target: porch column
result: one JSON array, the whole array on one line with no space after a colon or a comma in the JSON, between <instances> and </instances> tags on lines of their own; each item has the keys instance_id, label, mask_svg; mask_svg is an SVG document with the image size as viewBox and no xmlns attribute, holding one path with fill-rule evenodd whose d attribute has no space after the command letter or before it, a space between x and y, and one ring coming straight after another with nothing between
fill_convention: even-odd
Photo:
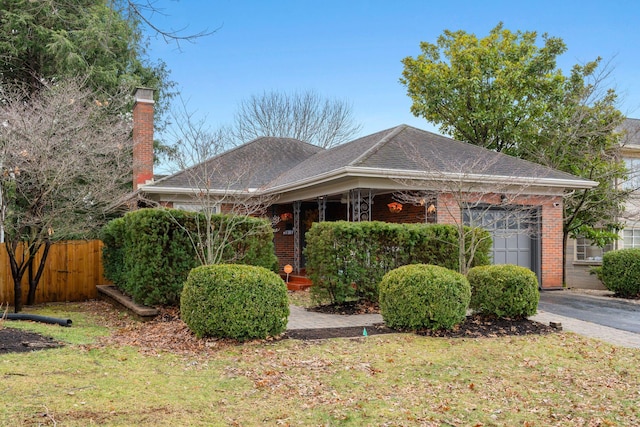
<instances>
[{"instance_id":1,"label":"porch column","mask_svg":"<svg viewBox=\"0 0 640 427\"><path fill-rule=\"evenodd\" d=\"M301 201L293 201L293 235L294 242L293 249L293 267L295 273L299 273L301 268L301 264L300 231Z\"/></svg>"},{"instance_id":2,"label":"porch column","mask_svg":"<svg viewBox=\"0 0 640 427\"><path fill-rule=\"evenodd\" d=\"M373 200L372 192L371 189L355 189L350 191L350 197L352 212L352 222L371 221L371 207Z\"/></svg>"},{"instance_id":3,"label":"porch column","mask_svg":"<svg viewBox=\"0 0 640 427\"><path fill-rule=\"evenodd\" d=\"M322 196L318 197L318 211L319 213L318 218L318 222L324 222L326 217L326 198L325 196Z\"/></svg>"}]
</instances>

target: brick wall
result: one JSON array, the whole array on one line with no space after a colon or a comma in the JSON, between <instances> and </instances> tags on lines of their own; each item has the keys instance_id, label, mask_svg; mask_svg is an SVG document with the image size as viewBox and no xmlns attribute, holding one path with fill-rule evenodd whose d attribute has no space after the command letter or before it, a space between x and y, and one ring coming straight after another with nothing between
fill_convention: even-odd
<instances>
[{"instance_id":1,"label":"brick wall","mask_svg":"<svg viewBox=\"0 0 640 427\"><path fill-rule=\"evenodd\" d=\"M153 163L154 159L153 144L153 130L154 126L153 119L154 112L153 95L153 91L149 89L138 89L136 93L136 102L133 109L133 189L135 190L149 181L153 180Z\"/></svg>"},{"instance_id":2,"label":"brick wall","mask_svg":"<svg viewBox=\"0 0 640 427\"><path fill-rule=\"evenodd\" d=\"M375 195L372 208L372 219L376 221L381 221L393 223L408 223L425 222L425 218L426 212L425 207L406 203L402 205L402 211L395 213L390 211L388 205L390 203L395 202L391 194L384 194L380 195Z\"/></svg>"},{"instance_id":3,"label":"brick wall","mask_svg":"<svg viewBox=\"0 0 640 427\"><path fill-rule=\"evenodd\" d=\"M559 197L536 198L542 208L541 231L542 248L541 253L541 282L543 288L561 288L563 285L562 281L563 269L563 198Z\"/></svg>"},{"instance_id":4,"label":"brick wall","mask_svg":"<svg viewBox=\"0 0 640 427\"><path fill-rule=\"evenodd\" d=\"M286 264L294 265L294 235L289 232L288 229L293 230L293 220L286 222L281 220L276 226L277 230L274 234L274 242L275 252L278 258L279 268L280 272ZM279 216L285 213L293 213L293 207L290 203L286 205L274 205L271 214Z\"/></svg>"}]
</instances>

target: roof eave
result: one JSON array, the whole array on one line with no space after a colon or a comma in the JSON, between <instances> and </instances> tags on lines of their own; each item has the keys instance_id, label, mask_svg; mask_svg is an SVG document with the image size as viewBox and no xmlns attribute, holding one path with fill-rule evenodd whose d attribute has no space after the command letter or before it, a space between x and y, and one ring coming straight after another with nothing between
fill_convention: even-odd
<instances>
[{"instance_id":1,"label":"roof eave","mask_svg":"<svg viewBox=\"0 0 640 427\"><path fill-rule=\"evenodd\" d=\"M276 194L304 189L313 186L321 185L340 178L359 177L371 177L404 180L418 180L434 182L462 182L470 184L500 184L505 186L522 188L531 187L546 187L558 189L587 189L596 187L598 183L594 181L582 179L562 179L558 178L501 176L482 174L463 174L448 172L426 172L411 170L368 168L347 166L318 175L282 185L260 189L239 190L221 189L208 189L209 195L234 195L247 194L258 195ZM151 194L160 194L191 195L201 191L193 188L171 187L162 187L155 185L144 185L139 190Z\"/></svg>"},{"instance_id":2,"label":"roof eave","mask_svg":"<svg viewBox=\"0 0 640 427\"><path fill-rule=\"evenodd\" d=\"M517 187L542 185L555 188L576 189L585 189L597 187L598 182L581 179L561 179L557 178L500 176L484 174L465 174L442 172L431 173L413 170L388 169L355 167L348 166L319 175L295 182L274 187L269 187L266 192L281 193L287 191L293 191L320 184L335 179L347 177L380 177L403 180L409 179L431 181L450 181L487 184L496 183Z\"/></svg>"},{"instance_id":3,"label":"roof eave","mask_svg":"<svg viewBox=\"0 0 640 427\"><path fill-rule=\"evenodd\" d=\"M139 191L149 194L160 194L164 195L168 194L179 195L193 195L205 191L210 195L218 195L222 196L233 195L244 195L248 194L255 195L261 195L265 193L262 190L253 188L240 190L226 189L202 189L178 187L165 187L153 185L140 186Z\"/></svg>"}]
</instances>

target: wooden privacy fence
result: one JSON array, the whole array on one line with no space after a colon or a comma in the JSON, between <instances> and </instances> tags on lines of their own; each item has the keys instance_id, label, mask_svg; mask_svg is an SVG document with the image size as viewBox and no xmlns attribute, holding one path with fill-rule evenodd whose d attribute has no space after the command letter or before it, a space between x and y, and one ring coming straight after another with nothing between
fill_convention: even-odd
<instances>
[{"instance_id":1,"label":"wooden privacy fence","mask_svg":"<svg viewBox=\"0 0 640 427\"><path fill-rule=\"evenodd\" d=\"M36 303L74 301L83 301L97 297L97 285L107 284L103 274L103 270L101 254L103 244L99 239L89 241L73 241L57 242L51 246L43 274L36 292ZM8 303L12 305L14 301L14 288L8 255L4 244L0 244L0 296L0 303ZM26 303L28 287L26 272L22 285L23 291L23 303ZM40 260L41 251L35 259L37 266Z\"/></svg>"}]
</instances>

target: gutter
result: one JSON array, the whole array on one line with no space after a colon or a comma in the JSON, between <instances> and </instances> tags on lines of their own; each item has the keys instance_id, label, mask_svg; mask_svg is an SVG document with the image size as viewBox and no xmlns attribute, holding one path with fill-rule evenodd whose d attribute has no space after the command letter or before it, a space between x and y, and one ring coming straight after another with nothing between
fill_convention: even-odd
<instances>
[{"instance_id":1,"label":"gutter","mask_svg":"<svg viewBox=\"0 0 640 427\"><path fill-rule=\"evenodd\" d=\"M269 192L281 193L287 191L292 191L327 182L334 179L350 177L365 177L429 181L436 182L461 181L461 174L455 173L424 173L411 170L386 169L354 167L346 167L293 183L269 188ZM525 186L542 185L555 188L578 189L593 188L597 186L598 182L580 179L536 178L525 178L509 176L501 176L481 174L471 174L462 177L463 182L469 183L494 184L492 183L508 184L515 186Z\"/></svg>"},{"instance_id":2,"label":"gutter","mask_svg":"<svg viewBox=\"0 0 640 427\"><path fill-rule=\"evenodd\" d=\"M527 186L542 186L554 188L573 189L587 189L596 187L598 182L581 179L564 179L540 177L536 178L528 178L509 176L501 176L482 174L470 174L465 176L458 173L425 173L412 170L384 169L374 168L352 167L348 166L294 182L267 188L263 190L256 189L242 190L231 190L213 189L208 192L212 195L222 195L227 196L236 194L241 195L252 194L257 196L275 193L278 194L307 188L311 186L323 184L341 178L361 177L438 182L461 181L467 183L474 183L486 185L497 184L505 184L516 187ZM191 188L175 187L162 187L155 185L144 185L139 190L149 194L163 194L192 195L196 190Z\"/></svg>"}]
</instances>

